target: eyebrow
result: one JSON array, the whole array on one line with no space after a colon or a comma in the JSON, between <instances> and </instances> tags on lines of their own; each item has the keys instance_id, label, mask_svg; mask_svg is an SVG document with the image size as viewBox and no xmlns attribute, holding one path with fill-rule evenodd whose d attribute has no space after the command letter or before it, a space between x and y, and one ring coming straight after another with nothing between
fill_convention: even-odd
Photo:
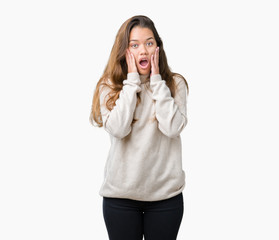
<instances>
[{"instance_id":1,"label":"eyebrow","mask_svg":"<svg viewBox=\"0 0 279 240\"><path fill-rule=\"evenodd\" d=\"M148 38L145 40L147 41L151 39L155 39L152 37ZM140 40L133 39L128 42L134 41L138 41Z\"/></svg>"}]
</instances>

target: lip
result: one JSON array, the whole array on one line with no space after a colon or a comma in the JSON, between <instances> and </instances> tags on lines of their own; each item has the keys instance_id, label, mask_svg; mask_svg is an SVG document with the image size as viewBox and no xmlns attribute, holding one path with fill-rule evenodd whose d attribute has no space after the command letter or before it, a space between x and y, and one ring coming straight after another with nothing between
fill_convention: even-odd
<instances>
[{"instance_id":1,"label":"lip","mask_svg":"<svg viewBox=\"0 0 279 240\"><path fill-rule=\"evenodd\" d=\"M140 58L138 62L140 67L143 69L147 69L149 66L150 62L148 58L147 57L144 57ZM139 63L143 60L147 60L147 62L148 62L146 66L143 66Z\"/></svg>"}]
</instances>

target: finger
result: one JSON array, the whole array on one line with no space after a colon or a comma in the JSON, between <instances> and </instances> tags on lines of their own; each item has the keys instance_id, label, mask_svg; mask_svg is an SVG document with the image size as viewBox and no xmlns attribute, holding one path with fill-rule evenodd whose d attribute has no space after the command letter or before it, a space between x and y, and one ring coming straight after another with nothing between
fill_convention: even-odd
<instances>
[{"instance_id":1,"label":"finger","mask_svg":"<svg viewBox=\"0 0 279 240\"><path fill-rule=\"evenodd\" d=\"M130 53L132 63L136 64L135 63L135 58L132 52L131 55Z\"/></svg>"},{"instance_id":2,"label":"finger","mask_svg":"<svg viewBox=\"0 0 279 240\"><path fill-rule=\"evenodd\" d=\"M127 54L130 60L131 57L131 53L127 48Z\"/></svg>"},{"instance_id":3,"label":"finger","mask_svg":"<svg viewBox=\"0 0 279 240\"><path fill-rule=\"evenodd\" d=\"M126 52L126 61L128 69L128 73L130 71L131 65L131 56L128 50Z\"/></svg>"},{"instance_id":4,"label":"finger","mask_svg":"<svg viewBox=\"0 0 279 240\"><path fill-rule=\"evenodd\" d=\"M127 49L126 51L126 54L125 55L127 61L128 59L129 55L128 57L129 53Z\"/></svg>"},{"instance_id":5,"label":"finger","mask_svg":"<svg viewBox=\"0 0 279 240\"><path fill-rule=\"evenodd\" d=\"M132 64L133 62L133 57L132 53L128 50L128 55L129 63Z\"/></svg>"},{"instance_id":6,"label":"finger","mask_svg":"<svg viewBox=\"0 0 279 240\"><path fill-rule=\"evenodd\" d=\"M126 57L125 55L127 65L129 66L129 56L127 55L129 55L126 51Z\"/></svg>"},{"instance_id":7,"label":"finger","mask_svg":"<svg viewBox=\"0 0 279 240\"><path fill-rule=\"evenodd\" d=\"M157 53L157 49L155 49L155 51L153 55L153 60L154 68L156 65L156 60L157 56L156 58Z\"/></svg>"},{"instance_id":8,"label":"finger","mask_svg":"<svg viewBox=\"0 0 279 240\"><path fill-rule=\"evenodd\" d=\"M154 57L154 53L151 57L151 74L150 74L152 77L154 70L155 72L155 66Z\"/></svg>"},{"instance_id":9,"label":"finger","mask_svg":"<svg viewBox=\"0 0 279 240\"><path fill-rule=\"evenodd\" d=\"M137 71L137 67L135 58L133 54L131 52L131 62L132 60L133 71L137 72L135 71Z\"/></svg>"},{"instance_id":10,"label":"finger","mask_svg":"<svg viewBox=\"0 0 279 240\"><path fill-rule=\"evenodd\" d=\"M151 55L151 68L153 68L155 64L154 63L154 55Z\"/></svg>"},{"instance_id":11,"label":"finger","mask_svg":"<svg viewBox=\"0 0 279 240\"><path fill-rule=\"evenodd\" d=\"M133 54L134 53L131 53L132 59L135 60L135 58Z\"/></svg>"},{"instance_id":12,"label":"finger","mask_svg":"<svg viewBox=\"0 0 279 240\"><path fill-rule=\"evenodd\" d=\"M159 61L159 46L156 50L156 59L155 62L156 60L156 65L158 65Z\"/></svg>"}]
</instances>

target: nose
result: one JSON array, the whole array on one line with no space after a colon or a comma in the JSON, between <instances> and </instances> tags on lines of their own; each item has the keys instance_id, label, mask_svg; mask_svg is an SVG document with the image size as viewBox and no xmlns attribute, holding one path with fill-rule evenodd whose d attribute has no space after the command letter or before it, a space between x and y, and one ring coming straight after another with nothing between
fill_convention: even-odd
<instances>
[{"instance_id":1,"label":"nose","mask_svg":"<svg viewBox=\"0 0 279 240\"><path fill-rule=\"evenodd\" d=\"M147 54L147 50L145 45L142 45L140 48L140 54L142 55L146 55Z\"/></svg>"}]
</instances>

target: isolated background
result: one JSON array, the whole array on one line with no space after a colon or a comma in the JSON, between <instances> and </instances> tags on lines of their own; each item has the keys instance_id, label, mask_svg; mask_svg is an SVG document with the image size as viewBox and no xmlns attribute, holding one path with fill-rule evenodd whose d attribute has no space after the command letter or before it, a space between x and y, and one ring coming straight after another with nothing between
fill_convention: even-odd
<instances>
[{"instance_id":1,"label":"isolated background","mask_svg":"<svg viewBox=\"0 0 279 240\"><path fill-rule=\"evenodd\" d=\"M279 67L278 28L279 16L275 1L222 0L160 1L64 1L60 0L38 1L5 1L0 2L0 109L1 113L0 136L0 240L19 239L37 240L108 239L102 215L102 199L98 193L103 180L103 170L110 144L108 133L89 124L89 117L94 88L105 67L117 32L122 23L131 16L141 14L149 16L154 22L163 41L170 66L173 71L181 73L188 80L190 91L188 102L188 125L182 133L183 149L183 166L186 173L186 187L184 191L185 211L178 239L198 240L202 239L227 240L244 239L279 240L278 148L279 132L278 95Z\"/></svg>"}]
</instances>

